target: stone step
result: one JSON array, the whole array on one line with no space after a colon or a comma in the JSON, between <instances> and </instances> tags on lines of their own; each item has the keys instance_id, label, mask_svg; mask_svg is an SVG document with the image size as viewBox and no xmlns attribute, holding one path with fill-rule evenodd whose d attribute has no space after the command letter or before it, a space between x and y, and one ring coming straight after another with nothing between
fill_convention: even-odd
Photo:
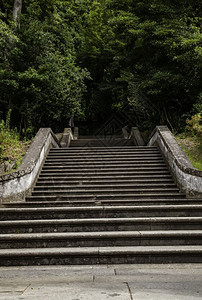
<instances>
[{"instance_id":1,"label":"stone step","mask_svg":"<svg viewBox=\"0 0 202 300\"><path fill-rule=\"evenodd\" d=\"M118 135L117 133L114 135L109 135L111 134L107 135L79 135L79 139L106 139L110 140L108 139L118 138L122 139L123 138L122 133L122 131L120 130Z\"/></svg>"},{"instance_id":2,"label":"stone step","mask_svg":"<svg viewBox=\"0 0 202 300\"><path fill-rule=\"evenodd\" d=\"M112 181L115 182L119 181L123 182L125 181L146 182L156 180L157 182L161 182L161 180L172 180L172 176L168 173L169 174L149 174L151 173L144 175L135 175L128 173L130 174L122 174L106 175L98 176L100 175L94 176L82 176L78 173L77 176L64 176L60 175L56 176L56 174L53 176L48 176L41 174L38 179L37 183L47 181L51 181L51 182L55 181L69 182L67 183L74 182L93 182L93 181L101 183L104 182L108 182Z\"/></svg>"},{"instance_id":3,"label":"stone step","mask_svg":"<svg viewBox=\"0 0 202 300\"><path fill-rule=\"evenodd\" d=\"M103 153L129 153L127 152L141 153L150 152L148 153L158 152L159 154L159 149L156 147L147 147L149 146L144 147L127 146L123 147L105 147L107 148L99 147L92 147L94 148L86 147L87 148L84 147L80 149L78 147L64 148L51 148L49 154L55 153L59 154L64 153L93 153L91 152L98 153L96 152Z\"/></svg>"},{"instance_id":4,"label":"stone step","mask_svg":"<svg viewBox=\"0 0 202 300\"><path fill-rule=\"evenodd\" d=\"M202 217L154 217L130 218L105 218L65 219L54 219L16 220L12 220L0 221L0 231L2 234L11 233L19 234L20 233L38 233L42 232L46 233L51 232L57 233L58 232L84 232L117 231L156 230L201 230L202 226Z\"/></svg>"},{"instance_id":5,"label":"stone step","mask_svg":"<svg viewBox=\"0 0 202 300\"><path fill-rule=\"evenodd\" d=\"M96 159L88 159L90 158L83 159L79 159L75 158L74 160L72 159L64 159L56 160L54 159L50 160L47 159L44 165L57 165L64 164L62 165L87 164L101 164L105 165L110 164L125 164L129 163L134 164L153 164L164 163L164 160L161 158L155 158L143 159L145 158L139 159L141 158L135 159L127 159L129 158L123 159L124 158L118 159L117 158L111 159L102 159L104 158Z\"/></svg>"},{"instance_id":6,"label":"stone step","mask_svg":"<svg viewBox=\"0 0 202 300\"><path fill-rule=\"evenodd\" d=\"M119 168L121 167L108 168L102 167L94 168L90 166L89 167L83 166L85 167L72 168L64 167L58 168L52 167L54 168L47 167L43 167L41 174L53 173L64 174L73 174L78 173L84 175L89 173L92 174L115 174L113 173L120 174L120 173L127 174L136 174L141 173L141 175L148 174L148 172L156 172L154 173L159 174L162 172L167 172L169 175L169 171L167 167L150 167L150 166L142 168L143 167L135 167L134 169L134 166L130 168L129 165L126 169L126 167Z\"/></svg>"},{"instance_id":7,"label":"stone step","mask_svg":"<svg viewBox=\"0 0 202 300\"><path fill-rule=\"evenodd\" d=\"M47 219L64 219L93 218L116 218L149 217L188 217L201 216L202 212L202 205L178 205L180 206L172 205L147 205L143 206L105 206L73 207L56 207L52 208L48 207L44 208L0 208L0 221L11 220L16 220Z\"/></svg>"},{"instance_id":8,"label":"stone step","mask_svg":"<svg viewBox=\"0 0 202 300\"><path fill-rule=\"evenodd\" d=\"M149 159L156 158L154 159L161 158L162 158L162 155L159 153L145 153L147 154L141 153L125 153L127 154L116 153L110 154L112 153L105 153L97 154L91 153L91 155L87 154L76 153L75 155L70 154L67 152L68 153L60 154L51 154L49 153L46 159L48 160L46 161L53 160L59 160L63 159L68 160L75 160L77 159L82 160L87 159L91 160L98 159L123 159Z\"/></svg>"},{"instance_id":9,"label":"stone step","mask_svg":"<svg viewBox=\"0 0 202 300\"><path fill-rule=\"evenodd\" d=\"M68 169L68 171L61 170L57 170L57 172L54 170L47 171L43 170L41 172L39 178L46 177L61 177L62 174L63 178L65 176L69 178L73 177L77 177L88 178L92 176L95 178L102 176L106 176L105 179L109 176L121 176L119 175L126 176L139 176L137 177L144 176L142 177L149 176L158 176L158 177L162 175L170 176L170 173L167 167L163 169L163 171L162 168L156 170L152 170L154 169L148 170L149 169L144 170L140 169L132 170L117 170L111 169L113 170L103 169L92 170L86 169L88 170L82 170L83 172L79 170L72 169Z\"/></svg>"},{"instance_id":10,"label":"stone step","mask_svg":"<svg viewBox=\"0 0 202 300\"><path fill-rule=\"evenodd\" d=\"M88 143L92 143L96 144L103 143L111 144L112 148L114 146L121 146L120 143L126 144L127 147L127 142L129 146L134 145L133 143L133 139L126 139L121 136L105 138L99 137L88 138L88 137L83 138L79 136L79 137L80 138L71 140L71 143L76 145L77 147L77 144L81 144L85 142ZM135 146L137 146L136 144Z\"/></svg>"},{"instance_id":11,"label":"stone step","mask_svg":"<svg viewBox=\"0 0 202 300\"><path fill-rule=\"evenodd\" d=\"M122 161L112 160L106 161L102 160L98 161L83 161L85 160L79 161L67 161L53 162L55 161L49 162L45 162L43 168L54 168L52 167L58 168L71 167L72 169L72 166L76 168L85 167L87 168L92 167L99 167L103 168L107 167L107 168L112 166L113 167L123 166L128 168L128 166L130 167L134 167L134 169L137 165L138 167L151 166L165 166L165 163L162 158L158 160L149 160L151 161L144 160L142 163L139 159L138 161L134 160L124 160L126 161L120 160Z\"/></svg>"},{"instance_id":12,"label":"stone step","mask_svg":"<svg viewBox=\"0 0 202 300\"><path fill-rule=\"evenodd\" d=\"M153 149L138 149L134 147L130 147L130 148L126 147L112 148L108 147L106 148L100 147L102 148L89 148L77 147L75 148L57 148L54 150L50 150L48 154L48 158L55 157L63 156L67 157L71 156L73 157L78 156L85 157L90 154L94 157L102 156L105 157L110 157L114 156L118 157L119 155L123 157L130 156L138 157L142 156L145 157L149 157L153 155L156 156L160 156L162 155L160 149L157 148Z\"/></svg>"},{"instance_id":13,"label":"stone step","mask_svg":"<svg viewBox=\"0 0 202 300\"><path fill-rule=\"evenodd\" d=\"M88 193L81 195L56 195L43 195L37 196L33 194L32 196L28 196L26 197L26 201L32 201L30 202L37 201L67 201L76 201L83 200L90 201L92 200L98 202L102 200L109 200L107 201L116 200L132 200L145 200L154 199L154 200L163 198L166 199L171 199L175 198L176 200L179 199L185 198L185 195L181 193L175 193L159 193L158 194L154 193L146 194L148 193L140 194L136 193L128 194L119 194L121 193L115 194L104 194L98 195L86 194Z\"/></svg>"},{"instance_id":14,"label":"stone step","mask_svg":"<svg viewBox=\"0 0 202 300\"><path fill-rule=\"evenodd\" d=\"M76 169L82 170L86 170L90 169L95 170L101 170L103 169L114 170L118 169L119 171L127 169L131 169L135 171L136 169L141 170L164 170L168 168L164 162L160 163L136 163L132 162L124 163L117 163L113 164L111 163L107 163L103 164L103 162L100 164L85 164L87 163L81 164L73 164L73 167L71 164L63 165L58 165L60 164L54 165L44 165L42 170L44 171L51 170L78 170Z\"/></svg>"},{"instance_id":15,"label":"stone step","mask_svg":"<svg viewBox=\"0 0 202 300\"><path fill-rule=\"evenodd\" d=\"M135 146L126 146L123 148L127 149L132 149L130 148L140 150L146 150L144 149L149 150L158 149L158 147L156 146L137 146L133 145ZM50 151L52 152L60 150L63 150L63 148L51 148ZM109 148L111 148L114 149L112 148L117 149L121 148L123 147L117 146L113 146ZM70 148L64 148L68 150ZM99 148L98 146L97 148Z\"/></svg>"},{"instance_id":16,"label":"stone step","mask_svg":"<svg viewBox=\"0 0 202 300\"><path fill-rule=\"evenodd\" d=\"M138 159L143 160L159 159L163 156L159 153L144 154L138 153L138 154L133 153L123 154L119 153L109 154L111 153L97 154L91 153L91 155L87 154L80 154L80 153L73 155L67 153L65 154L55 154L50 155L49 153L46 159L47 160L59 161L62 160L78 160L76 159L83 160L101 160L99 159L108 160L127 160L131 159L138 160Z\"/></svg>"},{"instance_id":17,"label":"stone step","mask_svg":"<svg viewBox=\"0 0 202 300\"><path fill-rule=\"evenodd\" d=\"M104 187L101 189L100 187L96 189L91 188L87 189L80 187L82 188L72 189L74 188L65 189L65 188L57 190L57 187L53 187L48 190L49 189L41 190L40 191L40 187L35 187L35 188L32 192L33 197L34 196L38 196L42 195L46 196L50 195L50 196L54 194L56 197L59 196L63 196L67 195L68 197L70 196L74 196L89 195L89 197L95 197L101 195L108 195L110 196L119 194L124 195L132 194L134 191L134 196L137 195L156 194L156 196L161 195L172 193L176 193L178 195L182 195L184 194L180 193L178 188L173 187L163 188L165 187L157 188L144 188L136 187L138 188L133 187L129 188L119 188L113 187L115 188Z\"/></svg>"},{"instance_id":18,"label":"stone step","mask_svg":"<svg viewBox=\"0 0 202 300\"><path fill-rule=\"evenodd\" d=\"M138 263L202 263L202 246L186 246L182 245L174 246L137 246L115 247L117 246L109 247L92 247L70 248L39 248L35 249L31 248L27 249L0 249L0 266L14 266L37 265L65 265L84 264L82 265L97 264Z\"/></svg>"},{"instance_id":19,"label":"stone step","mask_svg":"<svg viewBox=\"0 0 202 300\"><path fill-rule=\"evenodd\" d=\"M133 141L123 140L126 142L119 141L121 142L96 142L98 141L94 142L88 141L85 140L81 142L82 141L78 141L74 140L76 141L71 141L70 146L69 144L69 149L74 148L79 148L77 149L85 148L83 149L88 148L94 149L92 148L105 148L103 149L114 147L121 147L125 148L127 146L135 146L135 145Z\"/></svg>"},{"instance_id":20,"label":"stone step","mask_svg":"<svg viewBox=\"0 0 202 300\"><path fill-rule=\"evenodd\" d=\"M56 158L77 158L75 157L84 158L88 157L97 158L102 157L106 158L117 157L132 157L136 158L141 157L162 157L162 156L159 150L145 151L133 151L131 150L126 152L121 150L117 151L90 151L78 150L73 151L69 148L66 148L69 150L60 150L60 152L49 152L47 158L53 159Z\"/></svg>"},{"instance_id":21,"label":"stone step","mask_svg":"<svg viewBox=\"0 0 202 300\"><path fill-rule=\"evenodd\" d=\"M172 178L156 179L146 179L142 180L120 179L116 179L112 180L108 179L103 180L105 179L96 180L90 179L89 180L83 179L72 181L71 181L65 177L64 176L63 180L56 178L49 178L45 179L41 178L37 180L36 186L49 186L54 185L58 186L63 185L71 185L80 186L82 185L86 187L88 185L94 185L105 186L119 184L119 186L122 184L131 184L136 185L143 184L147 185L162 184L169 184L173 183L173 182Z\"/></svg>"},{"instance_id":22,"label":"stone step","mask_svg":"<svg viewBox=\"0 0 202 300\"><path fill-rule=\"evenodd\" d=\"M76 148L86 147L91 148L108 148L128 147L132 147L136 146L133 140L125 139L108 140L106 139L101 140L89 139L91 140L85 139L82 140L80 139L76 140L72 140L69 147Z\"/></svg>"},{"instance_id":23,"label":"stone step","mask_svg":"<svg viewBox=\"0 0 202 300\"><path fill-rule=\"evenodd\" d=\"M125 139L121 136L117 136L115 137L113 136L105 138L103 137L98 137L94 136L96 137L85 136L85 138L84 139L79 136L79 138L75 140L72 140L72 142L76 143L74 144L80 143L84 142L82 141L91 142L100 142L104 141L109 142L117 142L115 141L120 142L120 141L122 142L127 141L131 141L131 139Z\"/></svg>"},{"instance_id":24,"label":"stone step","mask_svg":"<svg viewBox=\"0 0 202 300\"><path fill-rule=\"evenodd\" d=\"M115 232L117 231L85 232L47 233L2 234L0 236L0 249L35 248L81 247L85 247L128 246L151 246L196 245L202 245L202 230L173 230L167 230L165 231L160 230L156 231L123 231Z\"/></svg>"},{"instance_id":25,"label":"stone step","mask_svg":"<svg viewBox=\"0 0 202 300\"><path fill-rule=\"evenodd\" d=\"M82 148L99 149L103 148L105 149L109 148L110 149L115 148L113 149L128 148L134 148L132 147L138 148L138 146L136 146L132 140L128 140L124 139L122 141L118 140L117 143L111 142L111 143L106 140L100 141L101 142L96 141L92 141L92 142L85 139L86 140L80 141L82 140L72 140L70 145L70 149L73 148L73 149ZM143 145L142 147L144 147Z\"/></svg>"},{"instance_id":26,"label":"stone step","mask_svg":"<svg viewBox=\"0 0 202 300\"><path fill-rule=\"evenodd\" d=\"M101 140L108 141L123 141L121 140L125 141L126 139L123 138L122 135L115 136L113 135L109 136L111 135L105 137L99 136L90 136L86 135L85 138L82 138L80 135L78 139L74 140L71 141L74 142L79 142L84 140L89 141L103 141Z\"/></svg>"},{"instance_id":27,"label":"stone step","mask_svg":"<svg viewBox=\"0 0 202 300\"><path fill-rule=\"evenodd\" d=\"M162 188L166 190L169 188L176 188L179 192L179 190L174 183L147 183L143 184L143 183L139 184L135 183L129 183L127 184L121 183L117 185L115 182L115 184L111 184L103 185L97 184L79 185L70 185L66 183L62 182L64 183L61 185L55 185L54 183L47 185L38 186L38 185L34 187L33 191L41 191L58 190L63 191L61 190L69 191L80 190L88 192L93 191L98 191L103 189L106 190L119 191L124 189L125 190L135 190L135 191L143 188L146 189L162 189Z\"/></svg>"},{"instance_id":28,"label":"stone step","mask_svg":"<svg viewBox=\"0 0 202 300\"><path fill-rule=\"evenodd\" d=\"M71 140L70 147L105 147L122 146L131 146L135 145L133 139L80 139L76 140Z\"/></svg>"},{"instance_id":29,"label":"stone step","mask_svg":"<svg viewBox=\"0 0 202 300\"><path fill-rule=\"evenodd\" d=\"M31 201L31 196L29 200L29 201L24 202L18 201L20 202L5 202L0 206L3 207L58 207L63 206L61 207L68 206L94 206L92 205L99 206L103 206L108 205L106 206L124 205L128 206L131 205L133 206L138 205L136 206L145 205L180 205L187 204L191 205L193 204L197 205L198 204L202 204L202 200L198 199L188 199L184 198L180 199L148 199L138 200L130 199L110 200L103 200L99 201L93 200L88 200L60 201L57 200L53 201Z\"/></svg>"}]
</instances>

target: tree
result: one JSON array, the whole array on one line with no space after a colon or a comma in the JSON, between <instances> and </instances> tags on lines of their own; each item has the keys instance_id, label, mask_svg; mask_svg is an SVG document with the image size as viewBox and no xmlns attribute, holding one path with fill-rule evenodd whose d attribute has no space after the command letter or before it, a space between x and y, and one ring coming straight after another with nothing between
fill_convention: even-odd
<instances>
[{"instance_id":1,"label":"tree","mask_svg":"<svg viewBox=\"0 0 202 300\"><path fill-rule=\"evenodd\" d=\"M199 1L181 0L177 1L165 0L99 0L63 0L24 0L22 6L22 0L14 1L5 0L0 3L1 12L0 17L0 102L3 116L12 107L13 125L19 128L32 128L37 129L41 126L51 126L56 129L65 126L69 117L73 114L78 118L84 117L88 120L104 120L115 110L122 110L129 106L133 113L137 125L143 129L147 129L159 124L167 124L171 127L179 127L180 120L187 117L193 109L199 108L201 100L200 74L201 58L201 6Z\"/></svg>"},{"instance_id":2,"label":"tree","mask_svg":"<svg viewBox=\"0 0 202 300\"><path fill-rule=\"evenodd\" d=\"M20 13L21 15L22 5L22 0L14 0L13 11L13 18L15 22L17 22L19 18Z\"/></svg>"},{"instance_id":3,"label":"tree","mask_svg":"<svg viewBox=\"0 0 202 300\"><path fill-rule=\"evenodd\" d=\"M2 97L0 100L5 114L8 108L12 108L13 121L13 125L17 125L21 132L23 128L34 128L36 131L39 127L46 126L52 126L56 131L60 127L64 127L68 123L68 119L73 113L76 116L82 116L82 96L85 91L84 79L89 77L87 70L80 68L76 62L76 50L75 46L79 39L79 35L73 23L77 24L78 20L72 19L72 15L76 15L76 9L73 5L74 1L67 1L63 2L50 0L46 1L27 1L25 0L20 19L21 24L15 32L17 38L14 43L7 59L2 59L2 72L0 75L0 88ZM16 8L18 17L20 12L19 6ZM12 24L6 26L12 30ZM9 60L9 64L5 63Z\"/></svg>"},{"instance_id":4,"label":"tree","mask_svg":"<svg viewBox=\"0 0 202 300\"><path fill-rule=\"evenodd\" d=\"M112 103L122 103L122 107L129 103L140 116L140 121L139 126L145 123L144 127L153 126L157 124L167 124L171 127L177 127L179 120L183 114L189 113L198 98L200 91L200 78L201 36L200 19L198 14L199 10L199 5L185 1L178 2L158 0L147 1L117 0L99 1L97 16L102 10L106 10L104 19L98 18L95 20L101 20L102 26L102 30L97 31L96 27L91 24L86 30L87 34L85 44L90 44L89 49L89 54L94 53L94 63L91 57L91 61L96 69L100 70L96 63L100 61L103 45L107 52L105 52L105 63L98 63L104 71L101 81L94 76L94 88L92 94L97 90L96 86L107 88L107 85L111 91ZM99 44L95 44L95 38L100 37L100 32L105 32ZM94 45L98 45L95 52L92 51ZM100 102L97 98L93 102ZM148 118L151 122L148 126ZM96 5L98 1L93 1ZM93 13L90 11L89 15Z\"/></svg>"}]
</instances>

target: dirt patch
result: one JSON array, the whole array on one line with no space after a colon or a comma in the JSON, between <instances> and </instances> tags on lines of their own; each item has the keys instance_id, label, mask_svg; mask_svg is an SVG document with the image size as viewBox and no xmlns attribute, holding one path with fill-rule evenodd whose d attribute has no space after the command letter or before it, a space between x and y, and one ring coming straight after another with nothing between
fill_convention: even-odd
<instances>
[{"instance_id":1,"label":"dirt patch","mask_svg":"<svg viewBox=\"0 0 202 300\"><path fill-rule=\"evenodd\" d=\"M196 142L190 138L188 137L186 138L178 138L178 141L180 144L188 149L190 149L190 150L196 147Z\"/></svg>"}]
</instances>

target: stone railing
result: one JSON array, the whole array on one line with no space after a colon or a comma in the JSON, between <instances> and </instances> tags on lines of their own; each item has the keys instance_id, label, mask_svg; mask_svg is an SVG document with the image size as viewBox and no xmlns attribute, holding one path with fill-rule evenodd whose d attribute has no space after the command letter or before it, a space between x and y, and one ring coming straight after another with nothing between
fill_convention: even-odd
<instances>
[{"instance_id":1,"label":"stone railing","mask_svg":"<svg viewBox=\"0 0 202 300\"><path fill-rule=\"evenodd\" d=\"M132 127L131 130L131 137L134 141L136 145L140 146L144 146L145 144L145 143L139 130L138 127Z\"/></svg>"},{"instance_id":2,"label":"stone railing","mask_svg":"<svg viewBox=\"0 0 202 300\"><path fill-rule=\"evenodd\" d=\"M69 147L70 143L72 142L70 141L74 139L71 128L65 128L63 132L63 134L61 140L61 147Z\"/></svg>"},{"instance_id":3,"label":"stone railing","mask_svg":"<svg viewBox=\"0 0 202 300\"><path fill-rule=\"evenodd\" d=\"M45 159L50 148L59 148L60 145L55 135L50 128L41 128L36 135L27 152L22 161L22 162L17 171L9 174L1 175L0 178L0 196L1 202L5 201L24 200L25 196L29 194L37 178L42 166Z\"/></svg>"},{"instance_id":4,"label":"stone railing","mask_svg":"<svg viewBox=\"0 0 202 300\"><path fill-rule=\"evenodd\" d=\"M129 130L128 126L126 126L122 128L122 134L124 139L132 139L134 141L134 145L139 146L144 146L145 144L145 143L139 130L138 127L131 127Z\"/></svg>"},{"instance_id":5,"label":"stone railing","mask_svg":"<svg viewBox=\"0 0 202 300\"><path fill-rule=\"evenodd\" d=\"M180 146L175 138L170 131L167 126L157 126L151 135L148 146L157 145L162 153L167 164L177 184L182 191L186 193L187 197L202 197L202 171L199 170L193 167L186 155Z\"/></svg>"}]
</instances>

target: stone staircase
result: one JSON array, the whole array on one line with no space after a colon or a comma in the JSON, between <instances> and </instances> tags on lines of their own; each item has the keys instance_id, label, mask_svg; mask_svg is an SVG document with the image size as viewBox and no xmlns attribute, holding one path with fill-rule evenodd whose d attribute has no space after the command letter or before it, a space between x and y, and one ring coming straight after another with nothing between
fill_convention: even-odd
<instances>
[{"instance_id":1,"label":"stone staircase","mask_svg":"<svg viewBox=\"0 0 202 300\"><path fill-rule=\"evenodd\" d=\"M157 147L140 147L133 145L133 140L113 139L94 139L86 138L72 141L69 148L51 149L44 164L31 196L27 197L25 202L5 203L0 210L0 266L19 265L83 264L138 263L189 263L202 261L202 210L201 199L188 199L177 188Z\"/></svg>"}]
</instances>

